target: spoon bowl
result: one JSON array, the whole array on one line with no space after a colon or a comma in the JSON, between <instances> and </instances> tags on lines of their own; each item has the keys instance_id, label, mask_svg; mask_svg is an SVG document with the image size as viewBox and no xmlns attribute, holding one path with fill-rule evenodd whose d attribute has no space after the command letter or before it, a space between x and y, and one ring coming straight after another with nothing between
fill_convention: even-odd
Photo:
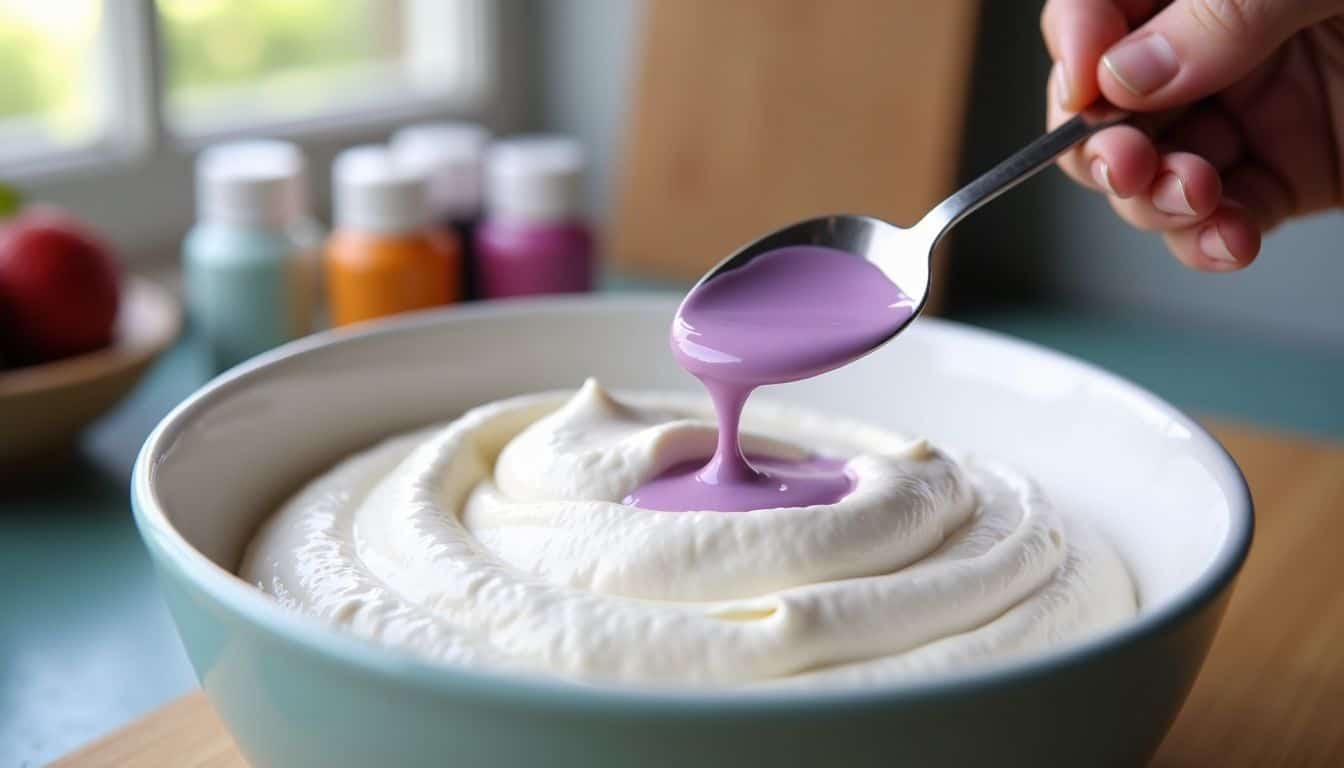
<instances>
[{"instance_id":1,"label":"spoon bowl","mask_svg":"<svg viewBox=\"0 0 1344 768\"><path fill-rule=\"evenodd\" d=\"M913 228L905 229L873 216L845 214L833 214L798 221L766 235L742 247L714 267L697 282L691 293L731 271L742 268L760 256L796 246L818 246L842 251L870 262L913 303L913 314L918 315L927 301L930 285L930 264L932 245L925 242L923 233Z\"/></svg>"},{"instance_id":2,"label":"spoon bowl","mask_svg":"<svg viewBox=\"0 0 1344 768\"><path fill-rule=\"evenodd\" d=\"M801 380L847 364L886 342L907 325L925 301L929 285L928 260L891 257L916 244L907 243L912 233L870 216L829 216L803 221L769 235L739 250L691 289L679 309L672 329L672 351L684 369L702 379L753 386Z\"/></svg>"}]
</instances>

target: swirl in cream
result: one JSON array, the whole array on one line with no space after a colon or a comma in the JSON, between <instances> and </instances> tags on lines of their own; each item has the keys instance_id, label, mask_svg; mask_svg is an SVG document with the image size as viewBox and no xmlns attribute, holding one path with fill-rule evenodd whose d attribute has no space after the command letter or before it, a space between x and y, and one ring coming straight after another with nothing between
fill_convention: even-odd
<instances>
[{"instance_id":1,"label":"swirl in cream","mask_svg":"<svg viewBox=\"0 0 1344 768\"><path fill-rule=\"evenodd\" d=\"M630 492L668 468L713 452L717 434L704 401L679 395L611 395L591 380L577 394L557 393L512 398L476 408L444 427L395 438L343 462L299 492L262 528L247 552L240 574L284 603L376 642L447 662L531 670L575 680L676 686L845 685L958 669L1037 650L1111 626L1136 611L1135 592L1123 565L1109 546L1077 516L1056 511L1030 482L1004 468L978 462L958 462L923 441L793 408L756 404L744 419L744 448L754 456L806 459L798 444L843 460L854 488L835 504L734 513L652 511L620 503Z\"/></svg>"}]
</instances>

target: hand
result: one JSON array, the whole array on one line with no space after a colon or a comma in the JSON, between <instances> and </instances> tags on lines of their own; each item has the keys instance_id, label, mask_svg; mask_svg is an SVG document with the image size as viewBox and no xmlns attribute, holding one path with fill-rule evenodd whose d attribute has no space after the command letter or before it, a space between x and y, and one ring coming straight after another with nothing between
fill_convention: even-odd
<instances>
[{"instance_id":1,"label":"hand","mask_svg":"<svg viewBox=\"0 0 1344 768\"><path fill-rule=\"evenodd\" d=\"M1344 0L1046 0L1041 27L1055 65L1048 84L1048 125L1054 127L1101 95L1119 107L1144 114L1128 125L1103 130L1060 160L1062 169L1084 186L1105 191L1119 216L1137 228L1161 232L1170 250L1186 266L1220 273L1246 267L1258 254L1262 233L1288 218L1340 205L1344 144Z\"/></svg>"}]
</instances>

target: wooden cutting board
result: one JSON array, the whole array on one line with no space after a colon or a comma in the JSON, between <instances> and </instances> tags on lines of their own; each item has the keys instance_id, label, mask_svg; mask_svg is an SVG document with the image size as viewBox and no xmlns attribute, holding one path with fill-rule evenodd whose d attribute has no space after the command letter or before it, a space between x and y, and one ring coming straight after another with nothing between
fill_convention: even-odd
<instances>
[{"instance_id":1,"label":"wooden cutting board","mask_svg":"<svg viewBox=\"0 0 1344 768\"><path fill-rule=\"evenodd\" d=\"M651 0L646 11L639 72L634 80L609 253L633 273L685 279L694 277L750 239L795 220L827 213L863 213L908 226L954 188L979 2L967 0Z\"/></svg>"},{"instance_id":2,"label":"wooden cutting board","mask_svg":"<svg viewBox=\"0 0 1344 768\"><path fill-rule=\"evenodd\" d=\"M1256 539L1211 654L1186 705L1152 765L1160 768L1262 766L1344 766L1344 559L1340 551L1344 536L1344 445L1309 441L1231 425L1220 425L1213 430L1240 463L1249 480L1257 507ZM202 694L192 694L54 764L59 768L114 766L121 768L232 768L246 765Z\"/></svg>"}]
</instances>

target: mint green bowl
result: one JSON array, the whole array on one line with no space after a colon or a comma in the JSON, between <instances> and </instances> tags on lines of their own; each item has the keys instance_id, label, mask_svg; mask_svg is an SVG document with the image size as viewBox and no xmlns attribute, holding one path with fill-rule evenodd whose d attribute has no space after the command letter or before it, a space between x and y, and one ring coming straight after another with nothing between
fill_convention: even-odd
<instances>
[{"instance_id":1,"label":"mint green bowl","mask_svg":"<svg viewBox=\"0 0 1344 768\"><path fill-rule=\"evenodd\" d=\"M262 519L303 482L345 455L391 433L436 421L497 397L578 384L590 374L617 388L693 389L665 349L674 297L550 299L432 312L296 342L226 373L175 409L153 432L139 456L131 488L136 520L156 566L169 607L204 690L247 758L256 766L594 766L1137 765L1151 756L1175 717L1206 654L1252 534L1251 503L1243 478L1223 449L1190 419L1154 396L1103 371L1037 347L946 322L922 319L891 345L840 372L773 391L772 395L1007 459L1038 479L1049 494L1093 518L1125 556L1140 590L1141 614L1123 626L1052 652L966 673L876 687L805 693L699 692L584 686L496 671L436 665L366 643L284 608L233 575L243 548Z\"/></svg>"}]
</instances>

